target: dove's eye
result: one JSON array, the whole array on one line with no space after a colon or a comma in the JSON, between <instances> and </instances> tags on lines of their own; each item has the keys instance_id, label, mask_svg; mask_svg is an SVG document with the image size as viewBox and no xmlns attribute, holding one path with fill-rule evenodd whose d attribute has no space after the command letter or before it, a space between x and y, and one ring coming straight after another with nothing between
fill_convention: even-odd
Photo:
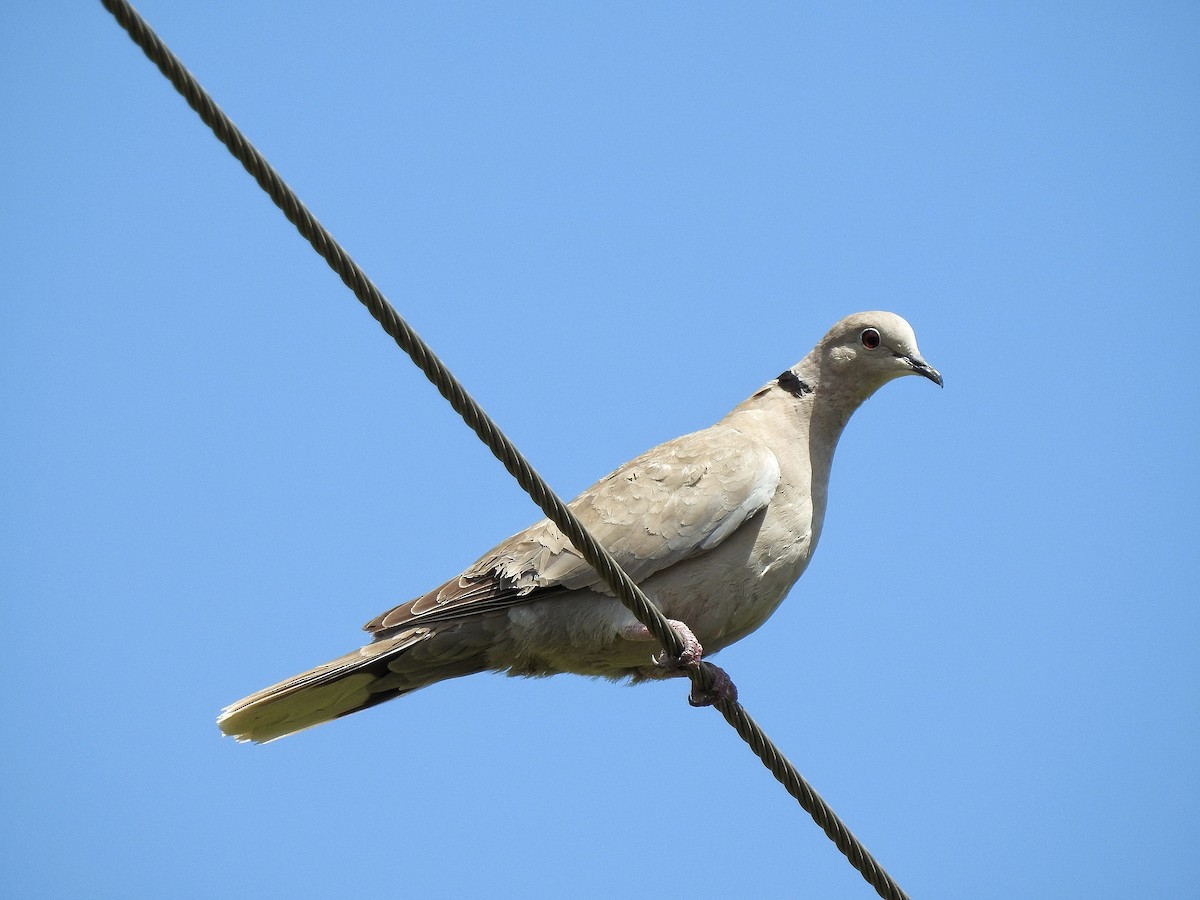
<instances>
[{"instance_id":1,"label":"dove's eye","mask_svg":"<svg viewBox=\"0 0 1200 900\"><path fill-rule=\"evenodd\" d=\"M860 338L862 345L869 350L874 350L880 345L881 339L879 332L873 328L868 328L862 331Z\"/></svg>"}]
</instances>

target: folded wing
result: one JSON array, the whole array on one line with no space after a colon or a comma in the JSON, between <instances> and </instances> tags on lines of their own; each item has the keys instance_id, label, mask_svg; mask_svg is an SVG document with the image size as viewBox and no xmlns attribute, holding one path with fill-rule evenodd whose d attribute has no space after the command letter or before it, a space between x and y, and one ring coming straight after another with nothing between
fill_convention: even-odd
<instances>
[{"instance_id":1,"label":"folded wing","mask_svg":"<svg viewBox=\"0 0 1200 900\"><path fill-rule=\"evenodd\" d=\"M772 500L781 476L778 461L769 449L724 424L666 442L629 462L592 486L568 505L586 528L614 557L636 582L719 545ZM363 626L380 640L413 626L479 614L581 588L610 593L597 574L553 523L545 518L492 549L458 577L423 596L390 610Z\"/></svg>"}]
</instances>

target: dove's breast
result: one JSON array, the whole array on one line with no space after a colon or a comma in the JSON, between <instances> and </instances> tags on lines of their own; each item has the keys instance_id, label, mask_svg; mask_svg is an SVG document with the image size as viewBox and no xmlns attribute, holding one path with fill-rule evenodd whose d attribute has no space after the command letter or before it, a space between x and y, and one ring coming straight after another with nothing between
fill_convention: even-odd
<instances>
[{"instance_id":1,"label":"dove's breast","mask_svg":"<svg viewBox=\"0 0 1200 900\"><path fill-rule=\"evenodd\" d=\"M716 545L680 560L642 579L639 584L667 617L687 624L709 655L752 632L769 618L806 568L821 531L829 459L812 457L807 441L808 422L793 403L787 407L739 409L724 420L721 427L736 430L749 460L766 456L778 464L778 480L766 506L748 518ZM548 674L559 671L615 677L639 674L659 649L654 642L622 639L621 632L636 628L638 622L622 604L597 585L512 607L507 612L508 631L497 640L493 665L520 674Z\"/></svg>"}]
</instances>

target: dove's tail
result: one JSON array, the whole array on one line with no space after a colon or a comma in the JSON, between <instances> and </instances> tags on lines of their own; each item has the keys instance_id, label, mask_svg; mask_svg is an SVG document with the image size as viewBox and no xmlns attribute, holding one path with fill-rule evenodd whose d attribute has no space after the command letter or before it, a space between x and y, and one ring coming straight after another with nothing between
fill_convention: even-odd
<instances>
[{"instance_id":1,"label":"dove's tail","mask_svg":"<svg viewBox=\"0 0 1200 900\"><path fill-rule=\"evenodd\" d=\"M225 708L217 720L221 731L242 741L266 742L369 707L439 681L487 670L485 650L476 641L464 640L454 627L442 633L435 627L412 627L255 693Z\"/></svg>"}]
</instances>

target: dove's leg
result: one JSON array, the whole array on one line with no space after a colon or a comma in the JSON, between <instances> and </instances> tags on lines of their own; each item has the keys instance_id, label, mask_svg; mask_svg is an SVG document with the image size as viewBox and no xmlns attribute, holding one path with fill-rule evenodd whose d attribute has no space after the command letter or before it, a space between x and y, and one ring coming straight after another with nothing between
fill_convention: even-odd
<instances>
[{"instance_id":1,"label":"dove's leg","mask_svg":"<svg viewBox=\"0 0 1200 900\"><path fill-rule=\"evenodd\" d=\"M655 665L669 669L681 669L697 666L703 657L703 647L694 634L686 624L678 620L668 619L668 623L684 645L684 651L676 660L667 660L665 651L654 658ZM646 626L639 622L621 628L619 633L621 638L631 641L655 641L654 637Z\"/></svg>"},{"instance_id":2,"label":"dove's leg","mask_svg":"<svg viewBox=\"0 0 1200 900\"><path fill-rule=\"evenodd\" d=\"M666 650L654 658L655 668L651 677L667 678L680 677L689 677L688 669L699 668L702 663L703 647L688 626L680 620L668 619L672 629L684 644L684 652L675 659L668 658ZM705 693L694 688L689 696L689 703L696 707L712 705L720 700L737 700L737 688L727 673L712 663L704 662L713 678L713 688ZM629 641L655 640L645 625L638 623L621 629L620 636Z\"/></svg>"}]
</instances>

